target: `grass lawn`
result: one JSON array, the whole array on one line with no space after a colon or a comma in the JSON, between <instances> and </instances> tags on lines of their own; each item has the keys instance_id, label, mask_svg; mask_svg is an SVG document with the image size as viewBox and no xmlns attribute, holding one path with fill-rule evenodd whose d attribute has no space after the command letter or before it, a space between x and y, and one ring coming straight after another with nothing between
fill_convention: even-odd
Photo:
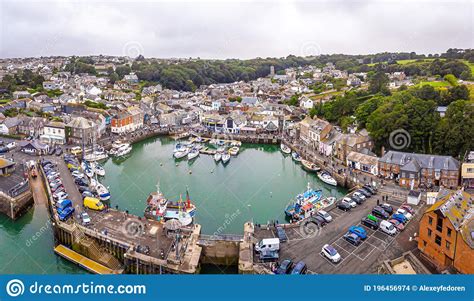
<instances>
[{"instance_id":1,"label":"grass lawn","mask_svg":"<svg viewBox=\"0 0 474 301\"><path fill-rule=\"evenodd\" d=\"M474 101L474 84L468 84L470 85L466 85L469 90L470 94L470 100L473 101Z\"/></svg>"},{"instance_id":2,"label":"grass lawn","mask_svg":"<svg viewBox=\"0 0 474 301\"><path fill-rule=\"evenodd\" d=\"M474 77L474 63L470 63L470 62L466 60L462 60L462 62L469 66L471 70L471 73Z\"/></svg>"},{"instance_id":3,"label":"grass lawn","mask_svg":"<svg viewBox=\"0 0 474 301\"><path fill-rule=\"evenodd\" d=\"M11 101L10 99L0 99L0 105L3 104L5 104Z\"/></svg>"},{"instance_id":4,"label":"grass lawn","mask_svg":"<svg viewBox=\"0 0 474 301\"><path fill-rule=\"evenodd\" d=\"M397 64L401 65L405 65L413 63L421 63L430 62L436 59L434 58L427 58L425 59L411 59L401 60L397 60ZM444 59L439 59L442 60Z\"/></svg>"}]
</instances>

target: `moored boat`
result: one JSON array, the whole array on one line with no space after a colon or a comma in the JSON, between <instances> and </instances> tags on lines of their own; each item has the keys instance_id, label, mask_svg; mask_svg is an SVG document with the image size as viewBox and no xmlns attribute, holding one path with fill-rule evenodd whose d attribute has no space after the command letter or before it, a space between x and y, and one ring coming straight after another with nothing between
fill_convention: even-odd
<instances>
[{"instance_id":1,"label":"moored boat","mask_svg":"<svg viewBox=\"0 0 474 301\"><path fill-rule=\"evenodd\" d=\"M192 160L198 157L199 155L199 150L195 148L193 148L187 155L188 160Z\"/></svg>"},{"instance_id":2,"label":"moored boat","mask_svg":"<svg viewBox=\"0 0 474 301\"><path fill-rule=\"evenodd\" d=\"M122 144L117 150L115 154L116 157L121 157L127 155L131 152L132 148L133 147L129 144Z\"/></svg>"},{"instance_id":3,"label":"moored boat","mask_svg":"<svg viewBox=\"0 0 474 301\"><path fill-rule=\"evenodd\" d=\"M281 142L280 147L281 151L285 154L291 154L292 150L291 152L291 148L286 145L282 143Z\"/></svg>"},{"instance_id":4,"label":"moored boat","mask_svg":"<svg viewBox=\"0 0 474 301\"><path fill-rule=\"evenodd\" d=\"M306 160L302 159L301 161L303 169L310 172L316 172L320 170L320 169L316 164Z\"/></svg>"},{"instance_id":5,"label":"moored boat","mask_svg":"<svg viewBox=\"0 0 474 301\"><path fill-rule=\"evenodd\" d=\"M222 154L220 153L216 153L214 156L214 158L215 162L219 162L222 158Z\"/></svg>"},{"instance_id":6,"label":"moored boat","mask_svg":"<svg viewBox=\"0 0 474 301\"><path fill-rule=\"evenodd\" d=\"M318 178L323 182L330 185L337 186L337 181L326 171L321 171L323 172L318 173Z\"/></svg>"},{"instance_id":7,"label":"moored boat","mask_svg":"<svg viewBox=\"0 0 474 301\"><path fill-rule=\"evenodd\" d=\"M223 164L227 164L230 160L231 156L227 153L222 154L222 158L221 156L222 162Z\"/></svg>"},{"instance_id":8,"label":"moored boat","mask_svg":"<svg viewBox=\"0 0 474 301\"><path fill-rule=\"evenodd\" d=\"M240 150L238 146L234 146L230 148L228 152L229 152L230 155L235 156L239 153L239 149Z\"/></svg>"},{"instance_id":9,"label":"moored boat","mask_svg":"<svg viewBox=\"0 0 474 301\"><path fill-rule=\"evenodd\" d=\"M103 151L94 151L94 152L87 154L84 156L84 160L92 162L94 161L98 161L107 159L108 157L107 153L106 153Z\"/></svg>"},{"instance_id":10,"label":"moored boat","mask_svg":"<svg viewBox=\"0 0 474 301\"><path fill-rule=\"evenodd\" d=\"M177 159L180 159L186 157L188 155L188 151L185 147L185 149L175 152L174 152L173 156Z\"/></svg>"},{"instance_id":11,"label":"moored boat","mask_svg":"<svg viewBox=\"0 0 474 301\"><path fill-rule=\"evenodd\" d=\"M111 196L109 191L104 185L97 181L97 183L95 189L98 195L100 200L105 201L109 200Z\"/></svg>"},{"instance_id":12,"label":"moored boat","mask_svg":"<svg viewBox=\"0 0 474 301\"><path fill-rule=\"evenodd\" d=\"M297 195L294 201L290 202L287 206L284 211L286 216L296 220L302 219L309 216L312 212L314 213L315 208L320 207L320 203L322 195L322 190L316 190L312 189L308 182L307 190L303 193Z\"/></svg>"},{"instance_id":13,"label":"moored boat","mask_svg":"<svg viewBox=\"0 0 474 301\"><path fill-rule=\"evenodd\" d=\"M92 165L92 169L94 170L95 174L97 174L99 176L105 176L105 170L101 165L96 162Z\"/></svg>"},{"instance_id":14,"label":"moored boat","mask_svg":"<svg viewBox=\"0 0 474 301\"><path fill-rule=\"evenodd\" d=\"M292 154L292 157L295 162L301 162L302 158L301 157L297 152L294 151L290 154Z\"/></svg>"}]
</instances>

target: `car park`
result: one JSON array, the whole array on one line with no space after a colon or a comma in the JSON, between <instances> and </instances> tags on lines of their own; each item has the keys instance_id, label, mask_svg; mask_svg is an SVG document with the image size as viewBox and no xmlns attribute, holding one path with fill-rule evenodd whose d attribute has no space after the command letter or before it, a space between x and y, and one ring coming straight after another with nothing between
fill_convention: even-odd
<instances>
[{"instance_id":1,"label":"car park","mask_svg":"<svg viewBox=\"0 0 474 301\"><path fill-rule=\"evenodd\" d=\"M351 210L351 206L346 202L340 201L339 203L338 201L337 208L338 208L344 211L348 211Z\"/></svg>"},{"instance_id":2,"label":"car park","mask_svg":"<svg viewBox=\"0 0 474 301\"><path fill-rule=\"evenodd\" d=\"M342 202L346 202L351 208L355 208L357 205L357 203L350 198L348 197L344 197L342 200Z\"/></svg>"},{"instance_id":3,"label":"car park","mask_svg":"<svg viewBox=\"0 0 474 301\"><path fill-rule=\"evenodd\" d=\"M400 214L404 215L407 219L408 220L409 220L413 217L411 213L410 213L406 210L402 208L398 208L400 209L397 209L396 214Z\"/></svg>"},{"instance_id":4,"label":"car park","mask_svg":"<svg viewBox=\"0 0 474 301\"><path fill-rule=\"evenodd\" d=\"M288 238L285 231L281 226L277 226L276 229L277 235L280 240L280 242L285 242L289 239Z\"/></svg>"},{"instance_id":5,"label":"car park","mask_svg":"<svg viewBox=\"0 0 474 301\"><path fill-rule=\"evenodd\" d=\"M300 274L306 274L307 270L307 266L306 265L303 261L300 261L296 263L291 271L292 276L293 275Z\"/></svg>"},{"instance_id":6,"label":"car park","mask_svg":"<svg viewBox=\"0 0 474 301\"><path fill-rule=\"evenodd\" d=\"M400 232L404 230L404 228L405 228L403 223L397 220L393 219L389 219L388 221L393 224L398 231Z\"/></svg>"},{"instance_id":7,"label":"car park","mask_svg":"<svg viewBox=\"0 0 474 301\"><path fill-rule=\"evenodd\" d=\"M281 274L279 275L286 274L290 273L290 272L293 266L293 261L290 259L286 259L284 260L283 260L276 270L275 273L276 274Z\"/></svg>"},{"instance_id":8,"label":"car park","mask_svg":"<svg viewBox=\"0 0 474 301\"><path fill-rule=\"evenodd\" d=\"M389 214L381 207L379 206L375 206L377 207L374 207L371 213L376 217L379 218L383 219L387 219L389 218Z\"/></svg>"},{"instance_id":9,"label":"car park","mask_svg":"<svg viewBox=\"0 0 474 301\"><path fill-rule=\"evenodd\" d=\"M392 219L398 220L400 222L404 224L408 222L407 218L404 215L400 214L393 214L392 217Z\"/></svg>"},{"instance_id":10,"label":"car park","mask_svg":"<svg viewBox=\"0 0 474 301\"><path fill-rule=\"evenodd\" d=\"M341 260L341 256L340 255L335 248L328 244L325 244L322 249L322 254L332 262L335 263L339 262Z\"/></svg>"},{"instance_id":11,"label":"car park","mask_svg":"<svg viewBox=\"0 0 474 301\"><path fill-rule=\"evenodd\" d=\"M323 210L319 210L317 213L317 215L324 219L325 221L329 223L330 222L333 220L332 216L330 214Z\"/></svg>"},{"instance_id":12,"label":"car park","mask_svg":"<svg viewBox=\"0 0 474 301\"><path fill-rule=\"evenodd\" d=\"M377 230L379 226L379 222L372 219L368 217L364 217L361 221L361 224L370 228L374 230Z\"/></svg>"},{"instance_id":13,"label":"car park","mask_svg":"<svg viewBox=\"0 0 474 301\"><path fill-rule=\"evenodd\" d=\"M386 203L382 204L381 203L380 207L385 210L388 214L392 214L393 212L393 207L390 205Z\"/></svg>"},{"instance_id":14,"label":"car park","mask_svg":"<svg viewBox=\"0 0 474 301\"><path fill-rule=\"evenodd\" d=\"M353 233L349 232L347 232L343 237L344 239L350 243L355 246L358 246L361 242L361 238L357 235Z\"/></svg>"},{"instance_id":15,"label":"car park","mask_svg":"<svg viewBox=\"0 0 474 301\"><path fill-rule=\"evenodd\" d=\"M351 226L348 231L349 232L355 234L361 238L363 240L365 240L367 238L367 234L366 230L362 227L356 226Z\"/></svg>"}]
</instances>

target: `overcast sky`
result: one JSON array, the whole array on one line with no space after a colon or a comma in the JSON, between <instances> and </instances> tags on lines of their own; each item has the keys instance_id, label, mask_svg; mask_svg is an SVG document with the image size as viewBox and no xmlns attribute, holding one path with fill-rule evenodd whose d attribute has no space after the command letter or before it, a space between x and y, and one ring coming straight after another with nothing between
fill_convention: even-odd
<instances>
[{"instance_id":1,"label":"overcast sky","mask_svg":"<svg viewBox=\"0 0 474 301\"><path fill-rule=\"evenodd\" d=\"M375 0L315 1L197 1L30 1L0 0L0 57L27 57L31 56L103 54L136 56L140 53L147 57L249 58L256 57L280 57L292 54L301 56L333 53L362 54L390 51L415 51L419 53L440 53L450 48L473 48L473 22L474 2L469 0L443 1L404 0L394 1Z\"/></svg>"}]
</instances>

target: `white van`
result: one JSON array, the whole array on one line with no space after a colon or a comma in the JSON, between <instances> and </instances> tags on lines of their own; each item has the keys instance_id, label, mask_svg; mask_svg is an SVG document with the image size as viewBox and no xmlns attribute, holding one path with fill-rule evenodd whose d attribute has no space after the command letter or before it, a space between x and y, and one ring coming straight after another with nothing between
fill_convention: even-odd
<instances>
[{"instance_id":1,"label":"white van","mask_svg":"<svg viewBox=\"0 0 474 301\"><path fill-rule=\"evenodd\" d=\"M395 235L397 232L397 230L393 224L385 220L382 220L379 227L382 231L390 235Z\"/></svg>"},{"instance_id":2,"label":"white van","mask_svg":"<svg viewBox=\"0 0 474 301\"><path fill-rule=\"evenodd\" d=\"M279 251L280 241L280 239L278 238L265 238L267 239L262 239L259 243L255 245L255 250L256 252L269 251Z\"/></svg>"}]
</instances>

